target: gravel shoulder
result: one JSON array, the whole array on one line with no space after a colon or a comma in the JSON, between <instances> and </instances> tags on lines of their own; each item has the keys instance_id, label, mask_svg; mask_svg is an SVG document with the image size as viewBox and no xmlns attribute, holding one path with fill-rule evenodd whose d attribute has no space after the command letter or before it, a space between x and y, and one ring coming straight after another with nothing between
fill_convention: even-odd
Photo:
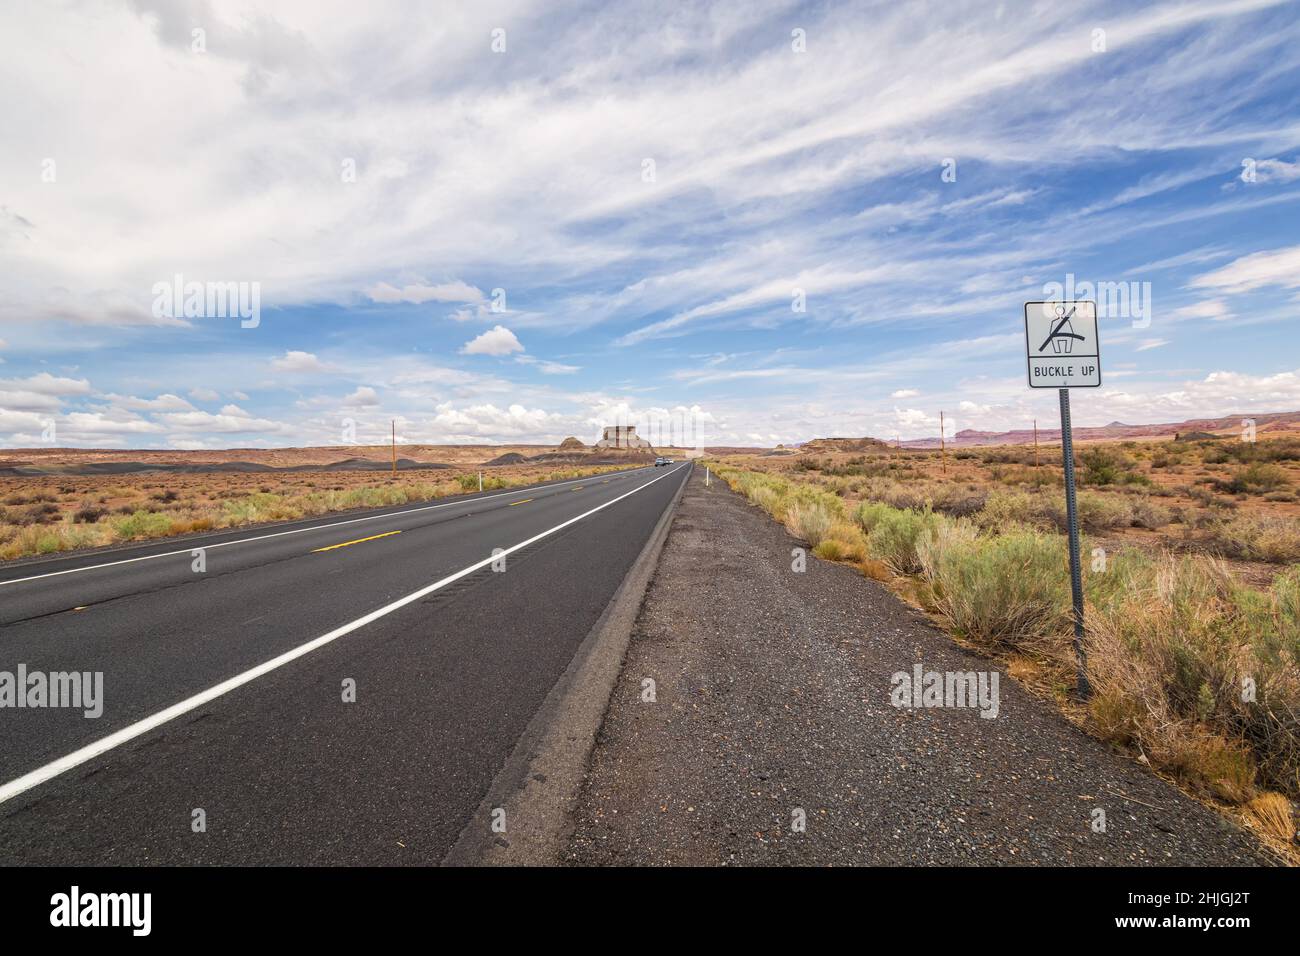
<instances>
[{"instance_id":1,"label":"gravel shoulder","mask_svg":"<svg viewBox=\"0 0 1300 956\"><path fill-rule=\"evenodd\" d=\"M799 541L718 481L705 488L703 467L689 481L634 631L584 782L565 861L581 865L1259 865L1271 862L1241 829L1077 729L999 670L997 717L986 718L978 707L895 707L891 701L895 672L998 672L997 663L968 652L881 586L847 567L808 557L805 572L791 570ZM654 702L644 700L646 679L654 681Z\"/></svg>"}]
</instances>

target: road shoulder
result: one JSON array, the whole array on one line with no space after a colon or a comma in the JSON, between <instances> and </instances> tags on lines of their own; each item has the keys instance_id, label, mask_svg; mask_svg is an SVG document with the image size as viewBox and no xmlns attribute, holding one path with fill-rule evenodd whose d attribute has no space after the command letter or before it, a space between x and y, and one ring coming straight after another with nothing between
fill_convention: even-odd
<instances>
[{"instance_id":1,"label":"road shoulder","mask_svg":"<svg viewBox=\"0 0 1300 956\"><path fill-rule=\"evenodd\" d=\"M576 803L586 767L619 673L645 593L653 578L677 508L687 482L680 483L627 576L530 723L461 835L442 861L443 866L524 866L551 865L561 856L572 835Z\"/></svg>"},{"instance_id":2,"label":"road shoulder","mask_svg":"<svg viewBox=\"0 0 1300 956\"><path fill-rule=\"evenodd\" d=\"M986 659L964 649L884 588L849 568L808 557L805 572L793 571L799 541L718 481L706 489L702 468L689 481L636 625L583 786L565 862L610 865L923 865L1253 865L1269 862L1251 836L1072 726ZM974 707L894 707L894 674L910 674L918 664L924 672L998 674L997 717Z\"/></svg>"}]
</instances>

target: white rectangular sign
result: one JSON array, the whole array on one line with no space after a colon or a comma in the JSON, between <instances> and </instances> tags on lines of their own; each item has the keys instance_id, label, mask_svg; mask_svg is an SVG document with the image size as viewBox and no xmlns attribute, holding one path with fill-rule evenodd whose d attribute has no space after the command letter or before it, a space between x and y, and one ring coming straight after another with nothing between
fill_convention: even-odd
<instances>
[{"instance_id":1,"label":"white rectangular sign","mask_svg":"<svg viewBox=\"0 0 1300 956\"><path fill-rule=\"evenodd\" d=\"M1034 388L1068 388L1099 387L1101 382L1096 304L1089 300L1025 302L1025 322L1029 387Z\"/></svg>"}]
</instances>

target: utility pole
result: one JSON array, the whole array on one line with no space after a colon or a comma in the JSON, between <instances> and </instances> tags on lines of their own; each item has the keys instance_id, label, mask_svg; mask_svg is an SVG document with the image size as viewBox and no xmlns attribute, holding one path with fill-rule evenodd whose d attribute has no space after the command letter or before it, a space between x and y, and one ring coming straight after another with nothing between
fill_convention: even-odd
<instances>
[{"instance_id":1,"label":"utility pole","mask_svg":"<svg viewBox=\"0 0 1300 956\"><path fill-rule=\"evenodd\" d=\"M941 410L941 464L943 473L946 474L946 444L944 418L944 412Z\"/></svg>"}]
</instances>

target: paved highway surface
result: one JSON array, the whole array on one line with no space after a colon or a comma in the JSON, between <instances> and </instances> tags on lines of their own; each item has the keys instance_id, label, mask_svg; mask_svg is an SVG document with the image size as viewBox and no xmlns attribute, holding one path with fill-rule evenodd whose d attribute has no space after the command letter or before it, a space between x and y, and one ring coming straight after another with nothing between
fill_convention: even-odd
<instances>
[{"instance_id":1,"label":"paved highway surface","mask_svg":"<svg viewBox=\"0 0 1300 956\"><path fill-rule=\"evenodd\" d=\"M437 862L458 837L521 733L615 592L690 466L678 464L423 505L368 512L7 567L0 572L0 672L103 672L104 711L97 720L71 709L0 709L0 864L427 864ZM505 572L492 570L493 549L504 549ZM343 702L344 681L355 681L356 703ZM195 809L204 811L207 832L194 832ZM204 548L205 570L195 571L196 548Z\"/></svg>"}]
</instances>

